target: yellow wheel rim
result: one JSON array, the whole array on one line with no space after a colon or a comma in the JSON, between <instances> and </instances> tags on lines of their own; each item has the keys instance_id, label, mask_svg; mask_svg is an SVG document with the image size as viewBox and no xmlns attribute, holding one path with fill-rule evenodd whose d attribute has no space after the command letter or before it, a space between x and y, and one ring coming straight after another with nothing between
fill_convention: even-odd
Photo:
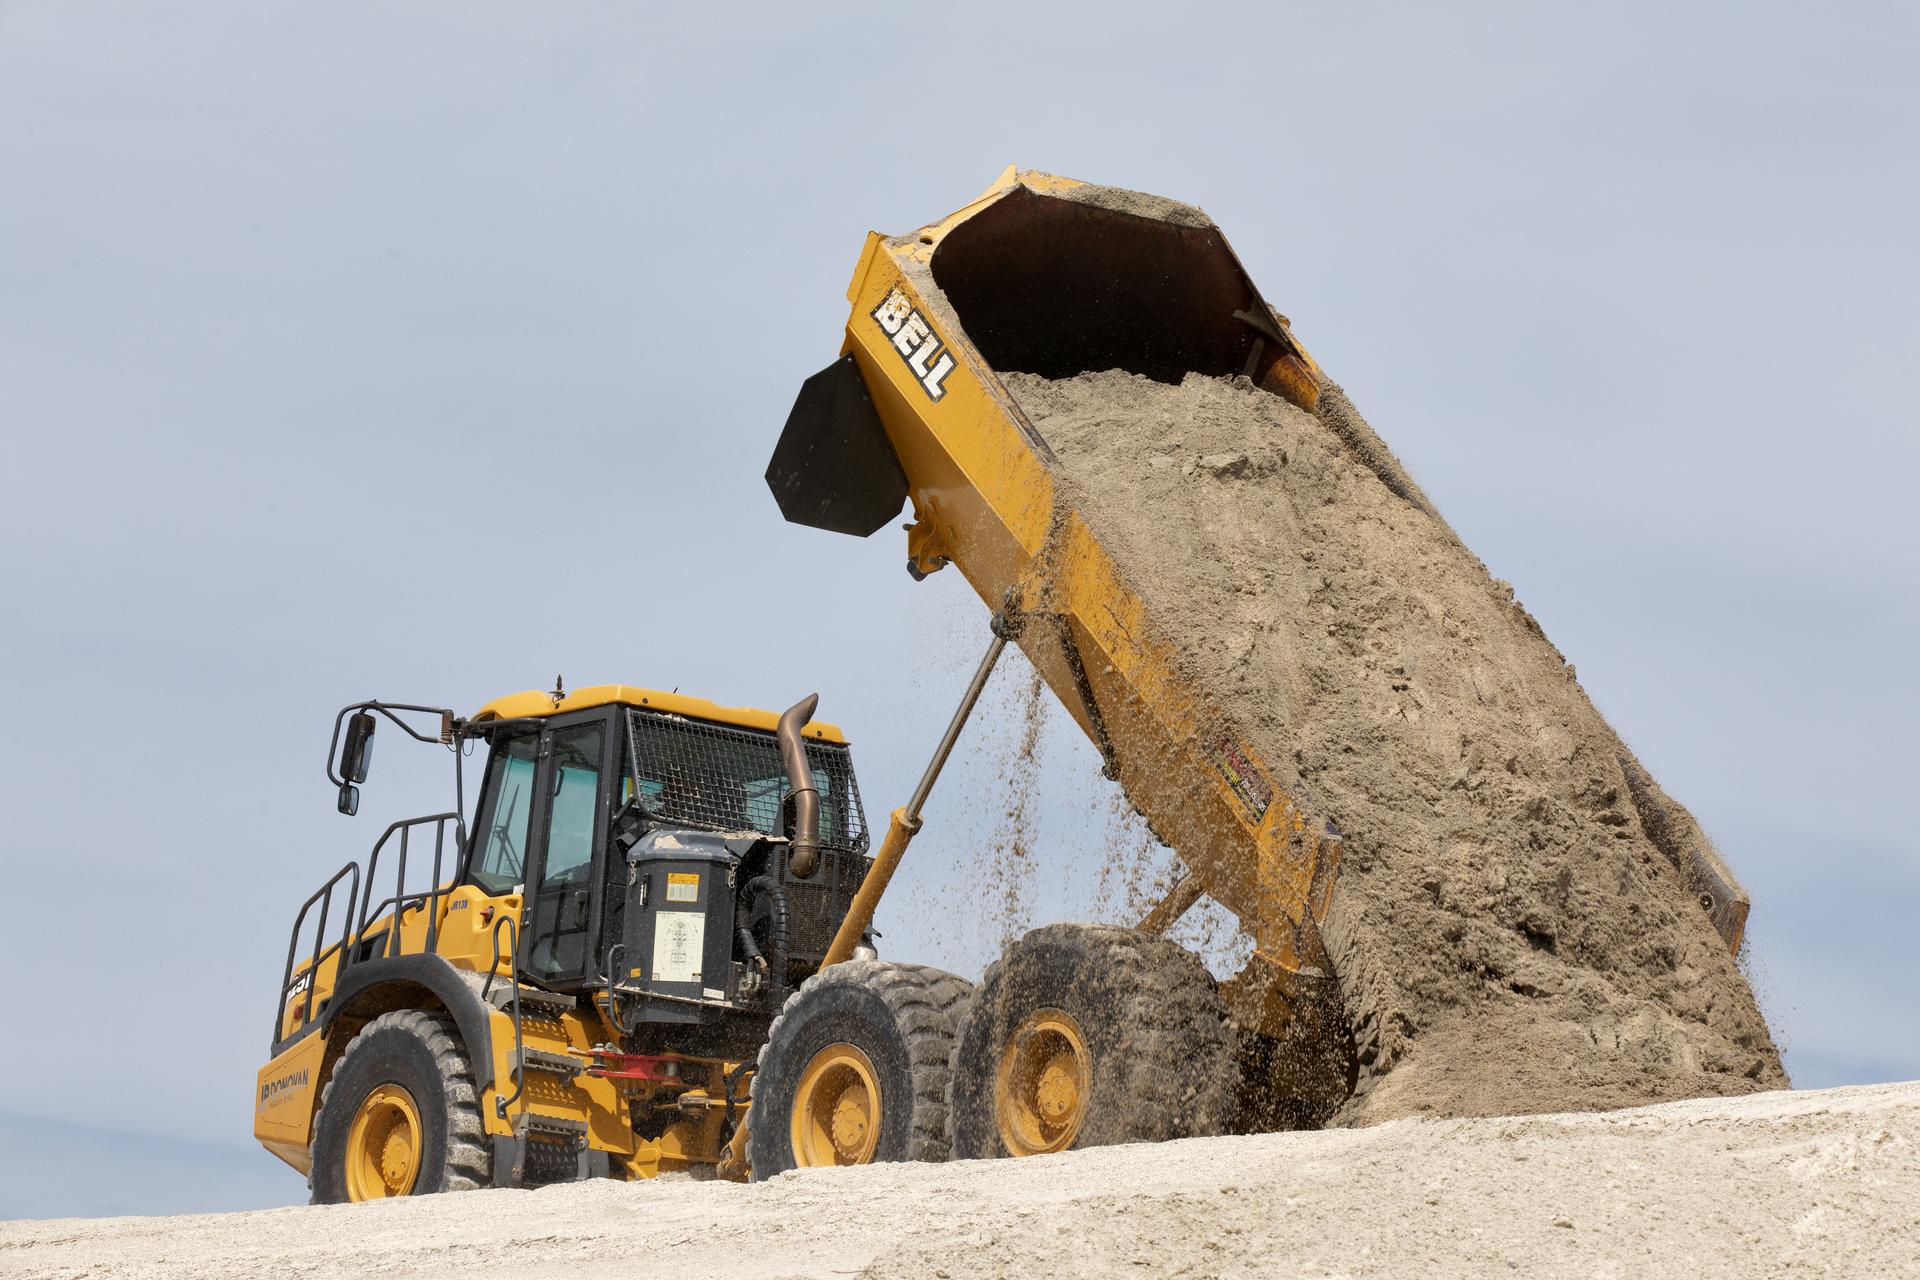
<instances>
[{"instance_id":1,"label":"yellow wheel rim","mask_svg":"<svg viewBox=\"0 0 1920 1280\"><path fill-rule=\"evenodd\" d=\"M1003 1045L996 1076L995 1111L1000 1138L1011 1155L1022 1156L1067 1150L1079 1135L1086 1112L1092 1078L1090 1057L1082 1029L1071 1015L1056 1008L1042 1008L1025 1018Z\"/></svg>"},{"instance_id":2,"label":"yellow wheel rim","mask_svg":"<svg viewBox=\"0 0 1920 1280\"><path fill-rule=\"evenodd\" d=\"M345 1154L345 1180L348 1199L353 1203L412 1194L422 1162L423 1133L419 1112L410 1094L398 1085L388 1084L377 1087L362 1101L351 1126Z\"/></svg>"},{"instance_id":3,"label":"yellow wheel rim","mask_svg":"<svg viewBox=\"0 0 1920 1280\"><path fill-rule=\"evenodd\" d=\"M879 1134L882 1098L873 1066L867 1055L852 1044L840 1042L825 1047L814 1055L802 1072L793 1103L790 1128L792 1150L798 1167L818 1167L865 1164L871 1160Z\"/></svg>"}]
</instances>

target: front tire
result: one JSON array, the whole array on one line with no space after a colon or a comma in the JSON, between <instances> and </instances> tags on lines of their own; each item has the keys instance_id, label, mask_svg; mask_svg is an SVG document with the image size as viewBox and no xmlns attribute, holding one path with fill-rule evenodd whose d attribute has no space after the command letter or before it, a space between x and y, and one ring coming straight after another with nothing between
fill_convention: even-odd
<instances>
[{"instance_id":1,"label":"front tire","mask_svg":"<svg viewBox=\"0 0 1920 1280\"><path fill-rule=\"evenodd\" d=\"M1236 1072L1223 1000L1198 956L1164 939L1112 926L1061 924L1034 930L1016 942L988 969L956 1047L949 1100L955 1159L1038 1154L1097 1146L1221 1134L1233 1115Z\"/></svg>"},{"instance_id":2,"label":"front tire","mask_svg":"<svg viewBox=\"0 0 1920 1280\"><path fill-rule=\"evenodd\" d=\"M339 1203L471 1189L491 1184L492 1154L483 1129L469 1058L452 1021L444 1016L418 1009L385 1013L362 1027L337 1061L321 1096L315 1124L310 1181L312 1203Z\"/></svg>"},{"instance_id":3,"label":"front tire","mask_svg":"<svg viewBox=\"0 0 1920 1280\"><path fill-rule=\"evenodd\" d=\"M954 1036L974 989L966 980L927 966L852 959L812 976L791 996L771 1027L751 1083L748 1148L752 1179L758 1182L795 1168L901 1161L940 1161L948 1158L947 1083Z\"/></svg>"}]
</instances>

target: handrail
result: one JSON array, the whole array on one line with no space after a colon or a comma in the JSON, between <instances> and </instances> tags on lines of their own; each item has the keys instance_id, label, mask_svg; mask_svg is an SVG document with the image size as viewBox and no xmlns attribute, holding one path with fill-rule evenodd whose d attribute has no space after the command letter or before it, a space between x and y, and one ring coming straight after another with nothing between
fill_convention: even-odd
<instances>
[{"instance_id":1,"label":"handrail","mask_svg":"<svg viewBox=\"0 0 1920 1280\"><path fill-rule=\"evenodd\" d=\"M348 942L362 883L359 863L350 861L342 867L305 901L297 914L290 936L280 995L275 1004L272 1043L277 1044L281 1041L287 999L294 982L294 966L302 929L309 912L317 902L321 908L315 932L313 952L307 972L300 1027L310 1022L319 966L329 951L338 953L336 980L349 961ZM325 946L327 920L331 909L333 892L339 882L350 874L352 881L341 923L341 938L330 948Z\"/></svg>"},{"instance_id":2,"label":"handrail","mask_svg":"<svg viewBox=\"0 0 1920 1280\"><path fill-rule=\"evenodd\" d=\"M610 944L603 957L603 971L605 975L605 992L607 1000L607 1019L616 1028L621 1028L616 978L618 971L615 958L624 954L625 946L622 940Z\"/></svg>"},{"instance_id":3,"label":"handrail","mask_svg":"<svg viewBox=\"0 0 1920 1280\"><path fill-rule=\"evenodd\" d=\"M496 1116L504 1119L510 1106L520 1102L524 1092L525 1070L522 1008L517 964L518 942L518 923L511 915L502 915L495 920L491 934L493 954L487 977L482 987L482 1001L488 1001L501 959L500 932L503 926L512 930L507 954L515 1040L513 1075L515 1086L511 1096L503 1098L496 1091L495 1106Z\"/></svg>"},{"instance_id":4,"label":"handrail","mask_svg":"<svg viewBox=\"0 0 1920 1280\"><path fill-rule=\"evenodd\" d=\"M291 932L281 991L274 1013L273 1044L281 1044L287 1000L295 981L294 968L305 923L316 904L320 907L297 1030L312 1022L320 965L330 956L336 956L334 982L336 987L356 958L369 929L391 905L394 913L381 949L388 958L402 955L401 922L411 904L423 904L428 913L424 952L436 951L440 927L439 904L454 886L442 883L447 853L447 823L454 823L458 845L458 813L440 813L391 823L373 847L363 872L359 862L346 863L302 904ZM427 889L409 892L404 888L413 828L434 824L432 882ZM396 832L400 834L394 880L396 892L375 905L372 896L383 850ZM327 931L336 888L350 876L352 881L340 919L340 937L329 945Z\"/></svg>"},{"instance_id":5,"label":"handrail","mask_svg":"<svg viewBox=\"0 0 1920 1280\"><path fill-rule=\"evenodd\" d=\"M438 902L444 891L441 887L447 822L458 821L458 814L442 813L398 821L389 825L375 844L367 864L366 881L368 890L354 937L363 937L369 925L380 918L371 900L382 851L396 832L400 833L394 895L378 904L381 911L391 904L395 906L394 918L385 943L385 952L390 957L401 955L400 927L403 903L424 896L428 905L427 936L422 950L431 954L436 948L439 925ZM429 889L410 894L404 889L412 829L430 823L435 827L433 870Z\"/></svg>"}]
</instances>

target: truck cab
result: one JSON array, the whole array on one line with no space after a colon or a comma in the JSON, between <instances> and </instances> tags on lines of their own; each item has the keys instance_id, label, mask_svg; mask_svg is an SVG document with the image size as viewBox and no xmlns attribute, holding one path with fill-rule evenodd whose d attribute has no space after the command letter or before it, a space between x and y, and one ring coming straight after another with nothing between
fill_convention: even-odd
<instances>
[{"instance_id":1,"label":"truck cab","mask_svg":"<svg viewBox=\"0 0 1920 1280\"><path fill-rule=\"evenodd\" d=\"M557 992L611 991L623 1017L626 1004L700 977L699 998L744 1007L763 988L790 989L816 965L845 901L857 886L868 838L849 750L838 727L810 722L799 729L817 807L818 858L806 877L794 876L788 856L793 788L780 754L774 713L626 686L601 686L554 700L550 694L518 694L491 702L474 717L469 732L489 742L488 759L476 805L463 881L489 896L524 896L525 916L517 961L523 979ZM699 870L670 871L657 887L647 879L650 867L675 856L715 869L713 884ZM772 937L775 900L786 901L787 937ZM654 927L660 911L690 918L698 905L700 920ZM669 1015L658 1007L630 1014L636 1024ZM667 960L691 944L703 963ZM744 923L737 926L717 908L733 904ZM769 944L784 944L782 957L768 956Z\"/></svg>"},{"instance_id":2,"label":"truck cab","mask_svg":"<svg viewBox=\"0 0 1920 1280\"><path fill-rule=\"evenodd\" d=\"M348 862L301 906L289 943L269 1062L259 1073L254 1132L265 1147L310 1177L315 1200L357 1200L475 1185L522 1185L588 1175L645 1176L668 1168L719 1167L743 1120L753 1059L788 995L817 968L866 870L867 828L847 743L837 726L811 721L811 697L784 715L627 685L508 694L465 719L439 708L364 702L341 711L327 765L344 813L356 812L377 725L451 749L455 763L455 808L389 825L364 862ZM468 818L464 763L484 747L485 761Z\"/></svg>"}]
</instances>

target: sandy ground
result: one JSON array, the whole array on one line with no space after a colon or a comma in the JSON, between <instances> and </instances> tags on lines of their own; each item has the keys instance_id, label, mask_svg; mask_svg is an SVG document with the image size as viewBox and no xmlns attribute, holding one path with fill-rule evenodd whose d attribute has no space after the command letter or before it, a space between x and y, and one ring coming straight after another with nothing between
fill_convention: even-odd
<instances>
[{"instance_id":1,"label":"sandy ground","mask_svg":"<svg viewBox=\"0 0 1920 1280\"><path fill-rule=\"evenodd\" d=\"M755 1278L1172 1276L1189 1277L1703 1277L1920 1275L1920 1082L1698 1100L1617 1112L1447 1121L1399 1121L1370 1128L1110 1148L1019 1161L887 1166L790 1174L760 1186L672 1181L477 1192L388 1203L201 1216L0 1222L0 1277L366 1276Z\"/></svg>"}]
</instances>

